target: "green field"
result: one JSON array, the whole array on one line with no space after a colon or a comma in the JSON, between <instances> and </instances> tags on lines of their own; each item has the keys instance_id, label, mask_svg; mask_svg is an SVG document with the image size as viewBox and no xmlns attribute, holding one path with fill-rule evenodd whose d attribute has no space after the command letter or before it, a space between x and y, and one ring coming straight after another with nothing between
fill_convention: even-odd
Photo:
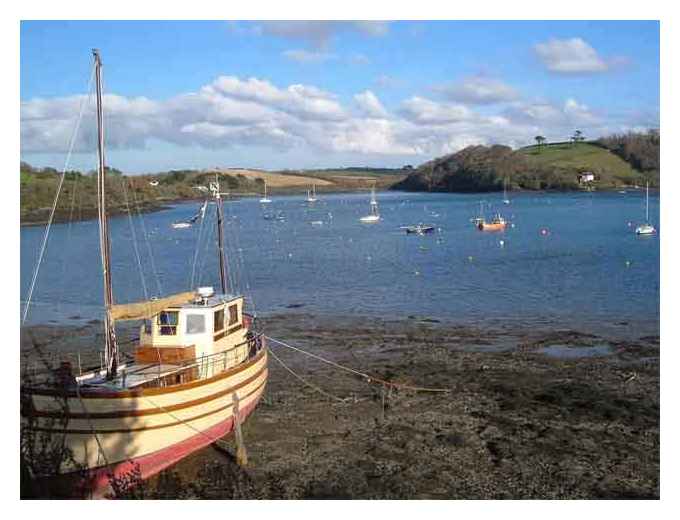
<instances>
[{"instance_id":1,"label":"green field","mask_svg":"<svg viewBox=\"0 0 680 520\"><path fill-rule=\"evenodd\" d=\"M596 174L598 178L598 185L602 187L616 187L641 183L641 173L632 168L630 164L611 152L599 146L586 143L571 144L567 143L538 146L528 146L517 151L523 155L533 164L540 167L553 167L571 171L590 171Z\"/></svg>"}]
</instances>

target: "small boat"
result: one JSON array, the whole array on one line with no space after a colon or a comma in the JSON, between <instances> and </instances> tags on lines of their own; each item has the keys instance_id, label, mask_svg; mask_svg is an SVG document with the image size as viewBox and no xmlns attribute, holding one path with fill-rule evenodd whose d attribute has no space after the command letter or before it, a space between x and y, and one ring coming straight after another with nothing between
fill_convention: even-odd
<instances>
[{"instance_id":1,"label":"small boat","mask_svg":"<svg viewBox=\"0 0 680 520\"><path fill-rule=\"evenodd\" d=\"M306 201L310 203L314 203L318 200L316 196L315 187L314 183L312 186L311 192L309 189L307 192L307 197Z\"/></svg>"},{"instance_id":2,"label":"small boat","mask_svg":"<svg viewBox=\"0 0 680 520\"><path fill-rule=\"evenodd\" d=\"M285 221L285 215L280 211L275 212L277 213L267 213L263 215L264 220L275 221Z\"/></svg>"},{"instance_id":3,"label":"small boat","mask_svg":"<svg viewBox=\"0 0 680 520\"><path fill-rule=\"evenodd\" d=\"M192 227L192 223L185 221L181 221L177 222L173 222L170 226L174 229L184 229Z\"/></svg>"},{"instance_id":4,"label":"small boat","mask_svg":"<svg viewBox=\"0 0 680 520\"><path fill-rule=\"evenodd\" d=\"M656 233L656 229L649 222L649 182L647 182L646 187L646 216L645 223L637 227L635 231L636 235L651 235Z\"/></svg>"},{"instance_id":5,"label":"small boat","mask_svg":"<svg viewBox=\"0 0 680 520\"><path fill-rule=\"evenodd\" d=\"M273 202L267 196L267 188L266 179L264 182L264 196L258 201L262 204L267 204Z\"/></svg>"},{"instance_id":6,"label":"small boat","mask_svg":"<svg viewBox=\"0 0 680 520\"><path fill-rule=\"evenodd\" d=\"M202 219L204 218L207 206L207 199L200 209L194 216L189 219L185 221L177 221L172 223L171 227L175 229L181 229L190 228L198 219Z\"/></svg>"},{"instance_id":7,"label":"small boat","mask_svg":"<svg viewBox=\"0 0 680 520\"><path fill-rule=\"evenodd\" d=\"M366 216L360 218L360 221L364 223L374 223L379 222L381 218L379 214L378 205L375 195L375 185L373 185L371 193L370 210L370 214Z\"/></svg>"},{"instance_id":8,"label":"small boat","mask_svg":"<svg viewBox=\"0 0 680 520\"><path fill-rule=\"evenodd\" d=\"M414 234L421 235L433 233L435 231L435 227L433 225L419 224L412 226L403 226L400 228L405 230L407 234Z\"/></svg>"},{"instance_id":9,"label":"small boat","mask_svg":"<svg viewBox=\"0 0 680 520\"><path fill-rule=\"evenodd\" d=\"M511 204L510 203L510 201L507 195L507 178L504 179L503 196L503 203L507 205Z\"/></svg>"},{"instance_id":10,"label":"small boat","mask_svg":"<svg viewBox=\"0 0 680 520\"><path fill-rule=\"evenodd\" d=\"M486 222L483 218L477 223L477 228L482 231L500 231L505 229L507 225L507 221L499 214L496 214L490 222Z\"/></svg>"},{"instance_id":11,"label":"small boat","mask_svg":"<svg viewBox=\"0 0 680 520\"><path fill-rule=\"evenodd\" d=\"M36 479L61 495L83 498L114 496L119 482L134 482L138 478L145 479L232 432L257 406L267 383L267 351L263 335L254 329L254 318L245 313L245 297L229 289L223 231L223 203L217 179L210 189L216 207L220 292L207 287L134 303L114 303L111 270L109 224L104 187L106 182L100 56L96 49L93 53L97 95L98 165L97 169L99 237L103 283L103 331L92 341L102 340L103 358L101 366L78 372L67 361L20 381L22 440L28 439L59 447L64 456L53 464L42 464ZM139 339L130 360L124 358L117 339L115 323L122 320L140 320ZM38 445L33 447L39 453L45 448Z\"/></svg>"}]
</instances>

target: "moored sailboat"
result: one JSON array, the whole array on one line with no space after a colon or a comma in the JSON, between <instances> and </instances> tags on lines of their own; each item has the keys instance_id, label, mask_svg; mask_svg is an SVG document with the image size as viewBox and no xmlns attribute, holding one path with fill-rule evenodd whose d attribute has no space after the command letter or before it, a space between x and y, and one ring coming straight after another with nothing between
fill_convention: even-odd
<instances>
[{"instance_id":1,"label":"moored sailboat","mask_svg":"<svg viewBox=\"0 0 680 520\"><path fill-rule=\"evenodd\" d=\"M267 196L267 187L266 180L264 180L264 194L263 198L261 198L259 202L262 204L267 204L273 202Z\"/></svg>"},{"instance_id":2,"label":"moored sailboat","mask_svg":"<svg viewBox=\"0 0 680 520\"><path fill-rule=\"evenodd\" d=\"M101 72L102 64L97 50L93 52L96 83L98 146L97 186L99 237L104 289L104 366L75 375L67 363L46 372L40 380L24 380L20 389L22 434L47 436L49 442L63 447L64 457L51 474L31 475L36 479L68 485L57 489L72 495L101 497L115 493L117 481L133 473L144 479L155 474L193 452L216 441L233 430L237 420L242 422L256 407L267 382L267 351L262 334L255 331L253 318L244 312L245 298L228 290L222 225L224 218L219 182L211 183L210 189L217 216L220 293L208 287L132 304L114 304L106 196ZM143 320L133 360L122 363L114 324L123 320Z\"/></svg>"},{"instance_id":3,"label":"moored sailboat","mask_svg":"<svg viewBox=\"0 0 680 520\"><path fill-rule=\"evenodd\" d=\"M370 210L369 215L360 218L360 221L364 223L375 223L381 220L378 208L378 203L375 196L375 184L374 184L371 191Z\"/></svg>"},{"instance_id":4,"label":"moored sailboat","mask_svg":"<svg viewBox=\"0 0 680 520\"><path fill-rule=\"evenodd\" d=\"M646 202L645 219L645 223L638 226L635 231L637 235L651 235L656 233L656 229L649 222L649 182L647 182L646 187Z\"/></svg>"},{"instance_id":5,"label":"moored sailboat","mask_svg":"<svg viewBox=\"0 0 680 520\"><path fill-rule=\"evenodd\" d=\"M307 191L307 197L306 201L310 203L313 203L318 201L317 196L316 198L315 184L312 184L312 189Z\"/></svg>"}]
</instances>

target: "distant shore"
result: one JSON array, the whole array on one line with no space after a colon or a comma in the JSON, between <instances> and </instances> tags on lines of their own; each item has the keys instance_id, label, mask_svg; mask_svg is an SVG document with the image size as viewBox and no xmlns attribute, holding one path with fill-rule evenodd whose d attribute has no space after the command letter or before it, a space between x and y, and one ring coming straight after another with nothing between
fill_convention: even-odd
<instances>
[{"instance_id":1,"label":"distant shore","mask_svg":"<svg viewBox=\"0 0 680 520\"><path fill-rule=\"evenodd\" d=\"M139 498L284 498L477 499L500 498L529 499L659 498L659 336L641 336L630 330L624 338L557 327L525 327L510 323L458 325L430 318L392 319L302 314L279 314L259 319L266 334L340 364L386 380L414 386L450 389L448 393L390 390L270 342L269 349L289 367L285 369L270 355L270 377L264 398L243 428L250 463L244 470L235 465L232 452L210 447L194 454L150 480L133 493ZM92 345L101 325L92 323L82 327L32 327L22 331L22 351L29 359L35 343L64 350L75 344ZM133 326L119 335L128 342L135 334ZM308 382L308 386L291 375L288 368Z\"/></svg>"},{"instance_id":2,"label":"distant shore","mask_svg":"<svg viewBox=\"0 0 680 520\"><path fill-rule=\"evenodd\" d=\"M63 223L93 220L97 218L97 208L83 208L73 212L59 209L55 212L53 223ZM184 203L195 203L204 200L202 197L167 199L141 204L132 212L149 213L170 209L172 205ZM47 224L51 208L40 208L42 209L29 211L20 215L20 226L38 226ZM555 193L578 193L587 191L582 189L562 190L537 190L518 189L508 192L509 196L520 193L550 194ZM345 188L318 190L318 194L362 193L367 192L367 188ZM474 192L458 192L436 191L428 192L401 190L393 190L408 193L441 193L476 194L480 196L487 196L494 193L502 193L502 191ZM640 191L645 188L629 186L631 187L599 189L593 192L608 193L615 193L623 190ZM124 207L112 207L108 209L110 217L126 216L129 210ZM270 193L270 196L286 196L300 194L299 190L287 189L281 189ZM261 194L252 193L233 193L234 199L243 198L260 197ZM659 188L650 188L650 192L659 192Z\"/></svg>"}]
</instances>

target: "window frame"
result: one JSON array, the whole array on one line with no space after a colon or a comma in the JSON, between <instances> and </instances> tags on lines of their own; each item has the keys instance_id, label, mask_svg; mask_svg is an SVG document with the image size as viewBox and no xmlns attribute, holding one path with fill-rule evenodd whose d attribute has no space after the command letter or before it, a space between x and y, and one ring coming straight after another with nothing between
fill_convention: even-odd
<instances>
[{"instance_id":1,"label":"window frame","mask_svg":"<svg viewBox=\"0 0 680 520\"><path fill-rule=\"evenodd\" d=\"M225 329L225 318L224 307L223 307L213 312L213 332L216 333L220 332ZM218 315L220 315L222 319L218 320ZM218 324L221 320L221 325L219 328Z\"/></svg>"},{"instance_id":2,"label":"window frame","mask_svg":"<svg viewBox=\"0 0 680 520\"><path fill-rule=\"evenodd\" d=\"M164 336L177 336L178 329L180 320L179 319L179 311L161 311L157 316L156 325L157 323L158 331L159 335ZM175 323L162 323L160 318L164 315L169 316L175 316Z\"/></svg>"},{"instance_id":3,"label":"window frame","mask_svg":"<svg viewBox=\"0 0 680 520\"><path fill-rule=\"evenodd\" d=\"M229 327L238 323L239 322L238 303L234 303L234 304L228 306L229 318L229 324L228 322Z\"/></svg>"},{"instance_id":4,"label":"window frame","mask_svg":"<svg viewBox=\"0 0 680 520\"><path fill-rule=\"evenodd\" d=\"M199 334L203 334L207 331L206 322L206 315L203 313L187 313L185 316L185 334L190 335ZM197 331L189 331L190 319L201 318L201 330Z\"/></svg>"}]
</instances>

